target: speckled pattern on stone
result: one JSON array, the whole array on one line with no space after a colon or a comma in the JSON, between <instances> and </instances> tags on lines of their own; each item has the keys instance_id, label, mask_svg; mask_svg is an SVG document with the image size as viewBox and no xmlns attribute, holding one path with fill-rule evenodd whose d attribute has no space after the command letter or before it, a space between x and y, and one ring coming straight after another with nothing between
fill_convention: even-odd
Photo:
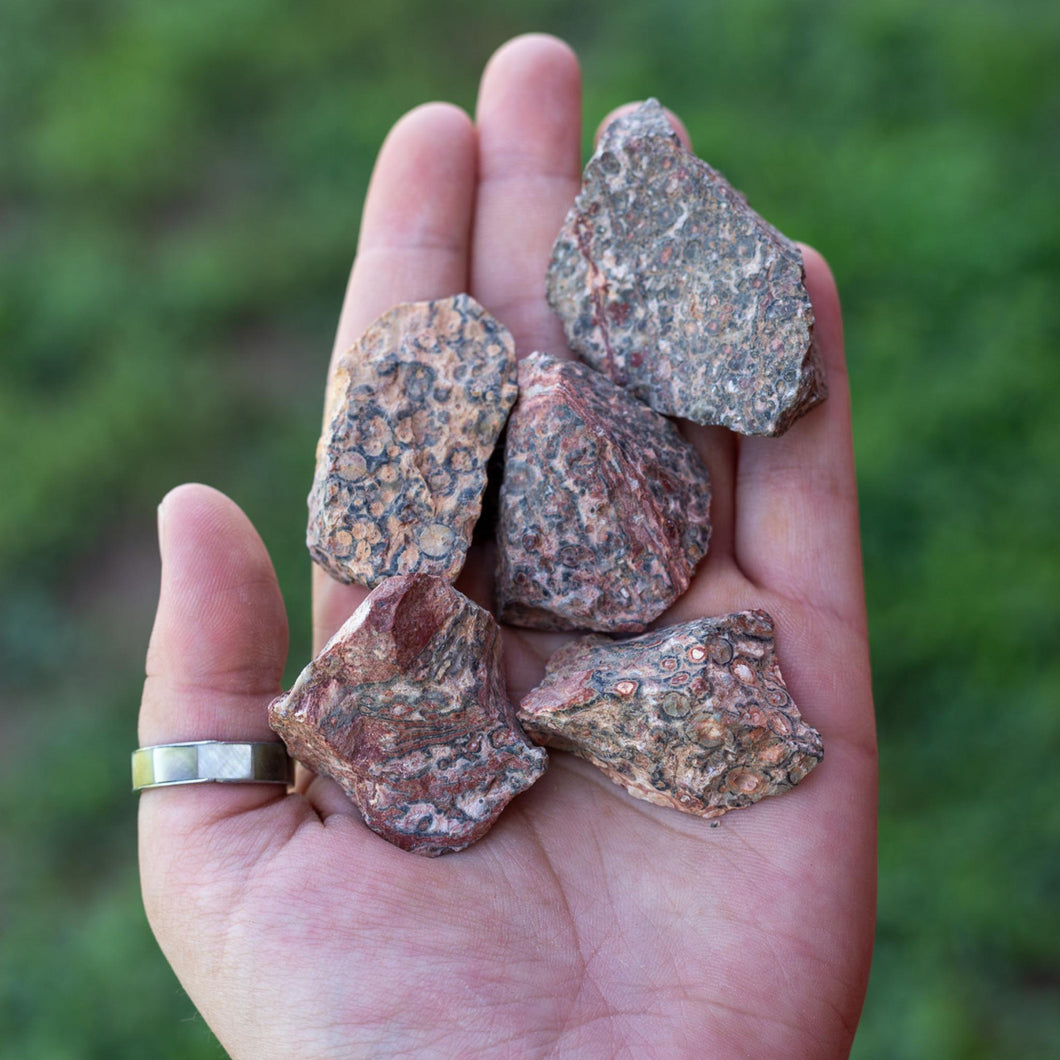
<instances>
[{"instance_id":1,"label":"speckled pattern on stone","mask_svg":"<svg viewBox=\"0 0 1060 1060\"><path fill-rule=\"evenodd\" d=\"M660 412L755 435L778 435L827 395L822 366L813 341L813 315L798 247L753 211L725 178L682 146L655 99L609 124L585 170L581 191L553 247L547 282L549 303L561 318L572 350Z\"/></svg>"},{"instance_id":2,"label":"speckled pattern on stone","mask_svg":"<svg viewBox=\"0 0 1060 1060\"><path fill-rule=\"evenodd\" d=\"M711 496L709 475L692 446L681 437L674 424L583 364L534 352L518 364L520 397L508 425L498 527L497 616L503 621L532 628L640 632L684 591L710 539L709 509Z\"/></svg>"},{"instance_id":3,"label":"speckled pattern on stone","mask_svg":"<svg viewBox=\"0 0 1060 1060\"><path fill-rule=\"evenodd\" d=\"M309 499L308 546L313 559L341 581L373 586L386 577L415 572L438 574L454 580L463 564L485 488L487 463L516 396L514 343L508 330L465 293L451 298L396 306L372 324L353 348L340 358L328 389L325 428L318 445L316 473Z\"/></svg>"},{"instance_id":4,"label":"speckled pattern on stone","mask_svg":"<svg viewBox=\"0 0 1060 1060\"><path fill-rule=\"evenodd\" d=\"M522 700L517 717L532 740L582 756L639 799L710 818L789 790L816 766L824 753L818 732L805 723L785 687L775 655L772 619L764 611L750 611L663 628L626 641L612 641L598 635L582 638L557 651L548 664L545 681Z\"/></svg>"},{"instance_id":5,"label":"speckled pattern on stone","mask_svg":"<svg viewBox=\"0 0 1060 1060\"><path fill-rule=\"evenodd\" d=\"M547 768L547 752L529 743L518 726L505 686L498 626L492 617L438 576L412 575L390 579L374 590L287 692L269 706L269 720L294 757L318 773L333 777L353 800L372 829L398 847L431 857L462 849L485 834L511 799L534 783Z\"/></svg>"}]
</instances>

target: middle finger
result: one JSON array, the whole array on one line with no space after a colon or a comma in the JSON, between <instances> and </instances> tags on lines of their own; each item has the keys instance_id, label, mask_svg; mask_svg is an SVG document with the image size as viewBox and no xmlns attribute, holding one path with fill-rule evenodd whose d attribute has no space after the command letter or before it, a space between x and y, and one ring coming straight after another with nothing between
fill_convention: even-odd
<instances>
[{"instance_id":1,"label":"middle finger","mask_svg":"<svg viewBox=\"0 0 1060 1060\"><path fill-rule=\"evenodd\" d=\"M543 35L528 35L509 42L495 53L482 76L477 109L479 180L472 239L471 293L512 331L519 357L537 349L559 356L570 356L561 325L545 301L545 278L552 245L580 185L581 96L579 67L574 53L562 41Z\"/></svg>"}]
</instances>

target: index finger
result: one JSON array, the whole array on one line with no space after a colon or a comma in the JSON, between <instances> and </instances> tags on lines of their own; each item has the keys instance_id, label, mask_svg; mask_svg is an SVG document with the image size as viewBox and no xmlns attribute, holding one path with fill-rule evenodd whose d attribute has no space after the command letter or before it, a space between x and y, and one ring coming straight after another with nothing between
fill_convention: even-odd
<instances>
[{"instance_id":1,"label":"index finger","mask_svg":"<svg viewBox=\"0 0 1060 1060\"><path fill-rule=\"evenodd\" d=\"M358 247L342 310L332 360L351 346L377 317L399 303L447 297L468 289L468 253L474 197L476 137L469 116L454 106L436 103L415 108L396 123L380 151L366 198ZM323 645L368 594L364 588L339 583L314 564L314 653Z\"/></svg>"}]
</instances>

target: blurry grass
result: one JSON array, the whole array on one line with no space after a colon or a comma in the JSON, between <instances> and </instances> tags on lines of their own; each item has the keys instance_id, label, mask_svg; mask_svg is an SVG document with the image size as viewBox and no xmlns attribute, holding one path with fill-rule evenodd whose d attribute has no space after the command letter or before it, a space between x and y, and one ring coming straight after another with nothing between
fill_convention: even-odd
<instances>
[{"instance_id":1,"label":"blurry grass","mask_svg":"<svg viewBox=\"0 0 1060 1060\"><path fill-rule=\"evenodd\" d=\"M1052 405L1060 389L1060 212L1055 208L1060 164L1060 11L1054 3L767 0L479 4L383 0L371 5L245 1L7 0L0 8L0 691L8 757L0 782L6 814L0 837L0 1040L15 1057L208 1057L220 1052L155 948L139 905L126 755L134 740L138 679L128 660L147 643L144 615L119 639L93 622L94 608L71 591L119 533L153 534L153 508L167 487L186 479L211 481L245 506L273 553L292 619L291 669L308 655L308 602L301 520L319 414L319 391L372 159L389 125L407 108L433 97L472 107L478 73L492 49L515 32L546 28L572 41L584 60L586 133L618 102L655 94L684 117L697 148L789 235L816 244L831 261L845 301L882 755L879 945L856 1057L1039 1056L1059 1041L1057 908L1060 811L1052 791L1058 751L1060 553L1056 552L1060 437Z\"/></svg>"}]
</instances>

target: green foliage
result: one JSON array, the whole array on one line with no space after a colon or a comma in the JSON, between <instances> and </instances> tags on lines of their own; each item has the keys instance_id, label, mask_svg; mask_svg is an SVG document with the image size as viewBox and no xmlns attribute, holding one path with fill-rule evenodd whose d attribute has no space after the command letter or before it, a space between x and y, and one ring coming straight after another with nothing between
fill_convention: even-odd
<instances>
[{"instance_id":1,"label":"green foliage","mask_svg":"<svg viewBox=\"0 0 1060 1060\"><path fill-rule=\"evenodd\" d=\"M220 1052L155 948L139 905L126 751L134 742L137 672L150 610L133 589L154 573L117 563L113 583L91 579L102 555L148 551L155 505L167 487L188 478L213 482L245 506L273 553L292 619L292 673L309 653L302 518L325 367L372 159L389 125L407 108L434 97L473 107L477 76L490 52L513 33L543 28L570 39L584 59L587 147L596 123L617 103L654 94L683 116L697 148L789 235L816 244L834 265L846 311L882 757L880 913L876 962L856 1057L1043 1056L1060 1037L1055 998L1060 947L1055 931L1060 815L1052 789L1060 746L1056 526L1060 432L1050 405L1060 391L1060 214L1057 210L1060 8L1043 0L824 2L797 0L450 2L381 0L369 5L267 1L5 0L0 7L0 705L7 759L0 784L9 813L0 836L0 1037L17 1057L217 1057ZM110 595L122 619L99 621Z\"/></svg>"}]
</instances>

